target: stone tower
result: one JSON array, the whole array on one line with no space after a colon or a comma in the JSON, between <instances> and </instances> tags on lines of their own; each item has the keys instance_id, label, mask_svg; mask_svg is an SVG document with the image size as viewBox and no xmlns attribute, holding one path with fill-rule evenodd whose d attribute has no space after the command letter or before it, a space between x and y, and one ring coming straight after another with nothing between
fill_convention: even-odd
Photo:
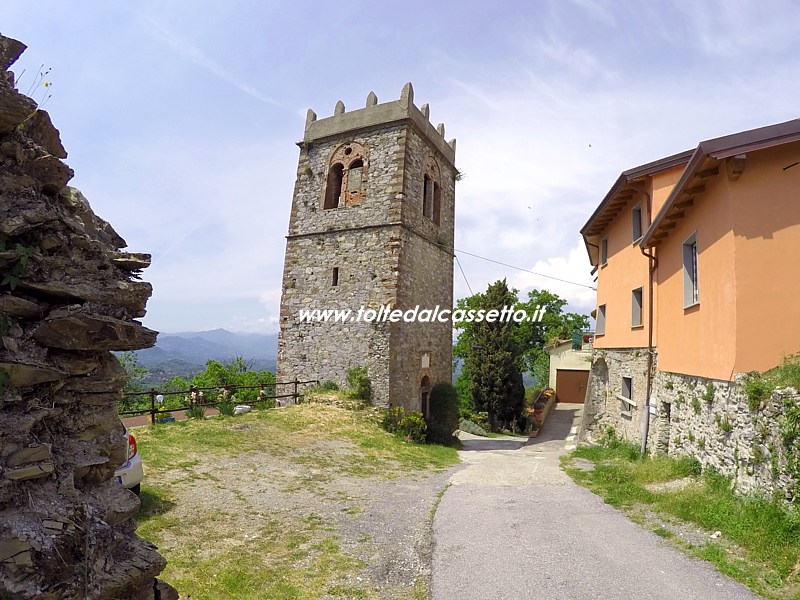
<instances>
[{"instance_id":1,"label":"stone tower","mask_svg":"<svg viewBox=\"0 0 800 600\"><path fill-rule=\"evenodd\" d=\"M406 322L384 312L370 322L356 320L360 307L377 311L386 305L396 310L452 309L454 221L455 140L444 141L444 125L431 126L427 104L418 109L413 102L413 87L407 83L399 99L378 105L374 92L369 94L364 108L348 112L339 100L331 117L318 120L309 109L302 142L287 239L282 291L277 381L306 380L334 381L344 385L349 368L367 366L375 405L397 405L426 412L429 389L438 382L451 382L452 358L452 325L449 319L444 322ZM352 310L346 322L303 322L300 310Z\"/></svg>"}]
</instances>

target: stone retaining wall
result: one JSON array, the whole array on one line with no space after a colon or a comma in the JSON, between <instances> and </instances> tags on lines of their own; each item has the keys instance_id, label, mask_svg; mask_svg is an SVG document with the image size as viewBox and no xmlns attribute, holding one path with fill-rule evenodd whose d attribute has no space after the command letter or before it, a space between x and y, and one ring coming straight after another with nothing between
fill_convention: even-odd
<instances>
[{"instance_id":1,"label":"stone retaining wall","mask_svg":"<svg viewBox=\"0 0 800 600\"><path fill-rule=\"evenodd\" d=\"M792 389L775 391L755 412L750 410L744 386L745 375L737 375L732 382L658 371L656 352L653 358L653 378L649 416L648 451L653 453L696 457L704 467L711 467L732 478L735 488L742 493L754 493L793 501L795 484L786 469L786 452L782 442L781 430L787 403L800 403L800 395ZM595 349L587 391L581 435L584 441L597 441L610 426L623 439L640 444L643 419L648 412L645 406L647 363L647 348L631 348L616 350ZM631 404L620 399L623 394L623 377L631 378L632 385Z\"/></svg>"}]
</instances>

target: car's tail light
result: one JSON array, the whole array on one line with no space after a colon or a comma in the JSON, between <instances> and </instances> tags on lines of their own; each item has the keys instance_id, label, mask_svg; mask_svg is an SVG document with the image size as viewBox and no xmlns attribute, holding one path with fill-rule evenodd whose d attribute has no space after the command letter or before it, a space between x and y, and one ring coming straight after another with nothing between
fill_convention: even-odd
<instances>
[{"instance_id":1,"label":"car's tail light","mask_svg":"<svg viewBox=\"0 0 800 600\"><path fill-rule=\"evenodd\" d=\"M132 459L136 455L138 450L136 441L133 435L129 434L128 456L128 460Z\"/></svg>"}]
</instances>

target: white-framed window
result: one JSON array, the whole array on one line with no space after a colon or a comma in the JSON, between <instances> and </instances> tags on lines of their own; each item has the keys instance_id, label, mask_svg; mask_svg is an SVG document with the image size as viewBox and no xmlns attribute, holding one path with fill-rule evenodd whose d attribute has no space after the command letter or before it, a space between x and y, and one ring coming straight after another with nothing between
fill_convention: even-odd
<instances>
[{"instance_id":1,"label":"white-framed window","mask_svg":"<svg viewBox=\"0 0 800 600\"><path fill-rule=\"evenodd\" d=\"M698 257L697 236L695 231L692 235L683 242L682 248L684 291L684 308L690 307L699 303L698 270Z\"/></svg>"},{"instance_id":2,"label":"white-framed window","mask_svg":"<svg viewBox=\"0 0 800 600\"><path fill-rule=\"evenodd\" d=\"M631 305L631 327L638 327L642 326L643 298L643 288L641 287L632 290Z\"/></svg>"},{"instance_id":3,"label":"white-framed window","mask_svg":"<svg viewBox=\"0 0 800 600\"><path fill-rule=\"evenodd\" d=\"M605 331L606 315L606 305L604 304L599 306L598 305L597 313L595 331L595 335L604 335Z\"/></svg>"},{"instance_id":4,"label":"white-framed window","mask_svg":"<svg viewBox=\"0 0 800 600\"><path fill-rule=\"evenodd\" d=\"M642 237L642 211L641 202L632 209L632 241L635 242Z\"/></svg>"},{"instance_id":5,"label":"white-framed window","mask_svg":"<svg viewBox=\"0 0 800 600\"><path fill-rule=\"evenodd\" d=\"M622 382L620 399L621 401L621 414L624 416L631 417L631 408L636 406L632 399L633 397L633 382L632 377L628 377L622 376Z\"/></svg>"},{"instance_id":6,"label":"white-framed window","mask_svg":"<svg viewBox=\"0 0 800 600\"><path fill-rule=\"evenodd\" d=\"M603 265L607 264L608 258L608 237L604 237L601 241L600 248L600 264Z\"/></svg>"},{"instance_id":7,"label":"white-framed window","mask_svg":"<svg viewBox=\"0 0 800 600\"><path fill-rule=\"evenodd\" d=\"M622 376L622 396L630 401L632 399L632 395L633 387L632 377L628 377Z\"/></svg>"}]
</instances>

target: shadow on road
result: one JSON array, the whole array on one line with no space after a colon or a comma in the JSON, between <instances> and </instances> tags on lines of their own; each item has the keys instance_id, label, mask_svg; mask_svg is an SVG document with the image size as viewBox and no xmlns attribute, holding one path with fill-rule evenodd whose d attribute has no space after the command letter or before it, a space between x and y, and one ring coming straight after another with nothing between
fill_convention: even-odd
<instances>
[{"instance_id":1,"label":"shadow on road","mask_svg":"<svg viewBox=\"0 0 800 600\"><path fill-rule=\"evenodd\" d=\"M469 451L515 450L526 445L528 438L519 436L495 438L487 438L461 434L460 438L462 442L462 450Z\"/></svg>"},{"instance_id":2,"label":"shadow on road","mask_svg":"<svg viewBox=\"0 0 800 600\"><path fill-rule=\"evenodd\" d=\"M576 404L572 405L568 404L559 404L557 409L552 411L545 422L542 432L535 438L531 438L526 445L535 445L555 440L565 440L570 435L570 431L577 413L582 409L582 405Z\"/></svg>"}]
</instances>

